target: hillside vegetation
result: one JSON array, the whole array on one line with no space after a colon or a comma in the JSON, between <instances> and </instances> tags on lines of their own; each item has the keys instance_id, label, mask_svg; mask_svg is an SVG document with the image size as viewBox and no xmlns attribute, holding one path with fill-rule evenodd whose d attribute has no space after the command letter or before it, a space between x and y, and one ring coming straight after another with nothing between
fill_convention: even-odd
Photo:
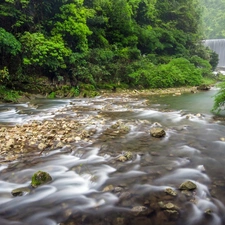
<instances>
[{"instance_id":1,"label":"hillside vegetation","mask_svg":"<svg viewBox=\"0 0 225 225\"><path fill-rule=\"evenodd\" d=\"M200 0L200 4L202 5L203 11L202 9L203 21L203 29L205 34L205 38L208 39L216 39L225 38L225 25L224 27L225 21L225 0Z\"/></svg>"},{"instance_id":2,"label":"hillside vegetation","mask_svg":"<svg viewBox=\"0 0 225 225\"><path fill-rule=\"evenodd\" d=\"M48 93L51 98L58 95L72 97L80 94L87 95L95 95L97 89L136 88L162 88L192 85L198 85L210 76L212 70L216 65L216 55L201 45L203 37L202 26L202 9L197 0L72 0L4 0L0 5L0 86L1 97L7 100L15 99L17 91L24 91L38 93Z\"/></svg>"}]
</instances>

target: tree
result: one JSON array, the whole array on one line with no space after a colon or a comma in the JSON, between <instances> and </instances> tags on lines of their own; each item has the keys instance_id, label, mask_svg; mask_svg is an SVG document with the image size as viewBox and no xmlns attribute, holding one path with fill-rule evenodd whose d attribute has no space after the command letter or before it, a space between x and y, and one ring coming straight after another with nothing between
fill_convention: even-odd
<instances>
[{"instance_id":1,"label":"tree","mask_svg":"<svg viewBox=\"0 0 225 225\"><path fill-rule=\"evenodd\" d=\"M0 27L0 71L0 80L1 82L5 80L6 77L8 81L9 80L10 80L9 72L15 71L18 69L13 67L17 67L17 63L13 63L15 64L12 66L11 63L13 60L13 58L16 62L20 61L17 59L16 61L15 58L21 51L21 43L16 39L14 35L8 32L4 29Z\"/></svg>"},{"instance_id":2,"label":"tree","mask_svg":"<svg viewBox=\"0 0 225 225\"><path fill-rule=\"evenodd\" d=\"M75 0L77 1L72 1L72 3L64 4L60 7L60 13L56 14L55 19L54 23L53 21L54 26L51 32L52 35L55 35L60 34L69 47L74 51L79 51L83 52L88 50L88 41L87 37L92 33L88 27L86 23L87 18L92 16L93 12L83 7L83 0Z\"/></svg>"},{"instance_id":3,"label":"tree","mask_svg":"<svg viewBox=\"0 0 225 225\"><path fill-rule=\"evenodd\" d=\"M23 46L23 61L25 66L31 66L47 68L49 71L54 72L61 68L66 68L66 62L68 58L71 54L72 53L70 49L66 47L61 36L60 35L56 35L52 37L48 38L43 35L44 34L38 33L33 33L25 32L23 36L20 39L21 42Z\"/></svg>"},{"instance_id":4,"label":"tree","mask_svg":"<svg viewBox=\"0 0 225 225\"><path fill-rule=\"evenodd\" d=\"M203 8L203 17L204 27L205 39L212 39L221 38L225 38L225 30L224 26L225 20L225 13L224 15L225 7L225 0L200 0L201 4Z\"/></svg>"}]
</instances>

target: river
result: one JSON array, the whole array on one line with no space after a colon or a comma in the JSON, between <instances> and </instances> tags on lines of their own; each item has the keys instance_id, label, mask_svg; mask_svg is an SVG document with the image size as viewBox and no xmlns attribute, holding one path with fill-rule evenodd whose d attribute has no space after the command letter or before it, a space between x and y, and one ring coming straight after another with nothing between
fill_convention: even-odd
<instances>
[{"instance_id":1,"label":"river","mask_svg":"<svg viewBox=\"0 0 225 225\"><path fill-rule=\"evenodd\" d=\"M143 225L201 225L225 225L225 167L225 122L214 120L211 110L213 103L213 98L217 89L206 92L189 93L178 96L161 96L109 97L104 97L58 100L37 99L31 103L17 104L0 104L0 118L1 126L12 126L27 123L32 120L45 121L63 117L85 123L85 129L95 129L95 134L83 140L77 140L63 147L45 151L40 155L35 155L0 164L0 225L7 225L102 225L130 225L134 224ZM11 191L16 188L29 186L32 174L39 170L45 171L52 175L53 180L49 183L36 188L21 196L12 196ZM162 138L155 138L150 136L149 131L153 126L161 126L166 132L166 136ZM197 186L197 190L184 192L179 189L180 184L188 180L194 182ZM166 193L167 188L177 193L175 197ZM129 153L127 160L119 160L120 156L124 156Z\"/></svg>"}]
</instances>

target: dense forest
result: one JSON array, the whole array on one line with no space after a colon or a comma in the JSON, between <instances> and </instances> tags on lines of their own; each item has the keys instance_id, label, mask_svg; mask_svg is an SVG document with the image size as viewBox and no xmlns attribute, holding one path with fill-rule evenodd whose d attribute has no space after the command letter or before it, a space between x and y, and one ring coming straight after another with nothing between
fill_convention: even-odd
<instances>
[{"instance_id":1,"label":"dense forest","mask_svg":"<svg viewBox=\"0 0 225 225\"><path fill-rule=\"evenodd\" d=\"M202 9L203 21L203 29L205 34L205 38L208 39L214 39L221 38L225 38L225 25L224 27L225 21L225 0L200 0L203 10Z\"/></svg>"},{"instance_id":2,"label":"dense forest","mask_svg":"<svg viewBox=\"0 0 225 225\"><path fill-rule=\"evenodd\" d=\"M88 90L90 95L95 95L97 90L109 88L162 88L192 85L199 85L210 76L212 70L216 67L218 59L217 55L204 47L201 42L204 38L202 22L202 7L197 0L1 0L0 9L0 92L3 98L10 100L16 97L16 91L47 93L52 97L58 94L71 97L78 95L84 90ZM9 89L13 91L5 93ZM209 0L204 2L215 2Z\"/></svg>"}]
</instances>

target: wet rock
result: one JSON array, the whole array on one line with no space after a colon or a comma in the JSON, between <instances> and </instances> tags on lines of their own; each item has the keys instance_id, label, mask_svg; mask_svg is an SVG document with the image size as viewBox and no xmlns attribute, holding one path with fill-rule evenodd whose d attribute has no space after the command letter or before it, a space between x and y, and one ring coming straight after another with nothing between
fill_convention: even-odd
<instances>
[{"instance_id":1,"label":"wet rock","mask_svg":"<svg viewBox=\"0 0 225 225\"><path fill-rule=\"evenodd\" d=\"M127 151L125 152L123 152L123 155L128 159L126 160L131 160L133 158L133 154L131 152Z\"/></svg>"},{"instance_id":2,"label":"wet rock","mask_svg":"<svg viewBox=\"0 0 225 225\"><path fill-rule=\"evenodd\" d=\"M175 191L171 188L166 188L164 192L172 196L177 196L177 192Z\"/></svg>"},{"instance_id":3,"label":"wet rock","mask_svg":"<svg viewBox=\"0 0 225 225\"><path fill-rule=\"evenodd\" d=\"M126 151L124 152L123 153L123 154L119 156L118 156L117 160L121 162L125 162L131 160L132 160L133 156L132 152Z\"/></svg>"},{"instance_id":4,"label":"wet rock","mask_svg":"<svg viewBox=\"0 0 225 225\"><path fill-rule=\"evenodd\" d=\"M212 88L208 85L204 84L199 86L198 85L197 90L207 91L211 89Z\"/></svg>"},{"instance_id":5,"label":"wet rock","mask_svg":"<svg viewBox=\"0 0 225 225\"><path fill-rule=\"evenodd\" d=\"M106 192L110 192L114 190L114 186L113 185L109 185L107 186L101 191Z\"/></svg>"},{"instance_id":6,"label":"wet rock","mask_svg":"<svg viewBox=\"0 0 225 225\"><path fill-rule=\"evenodd\" d=\"M197 185L191 181L186 181L182 183L179 188L181 190L192 190L197 189Z\"/></svg>"},{"instance_id":7,"label":"wet rock","mask_svg":"<svg viewBox=\"0 0 225 225\"><path fill-rule=\"evenodd\" d=\"M123 162L127 161L127 158L125 156L121 155L117 158L118 161Z\"/></svg>"},{"instance_id":8,"label":"wet rock","mask_svg":"<svg viewBox=\"0 0 225 225\"><path fill-rule=\"evenodd\" d=\"M64 145L61 141L57 143L56 148L62 148Z\"/></svg>"},{"instance_id":9,"label":"wet rock","mask_svg":"<svg viewBox=\"0 0 225 225\"><path fill-rule=\"evenodd\" d=\"M161 201L161 202L158 203L161 209L170 210L176 210L179 208L177 206L170 202L166 203L165 203Z\"/></svg>"},{"instance_id":10,"label":"wet rock","mask_svg":"<svg viewBox=\"0 0 225 225\"><path fill-rule=\"evenodd\" d=\"M203 212L207 215L212 215L213 211L212 210L208 208L209 209L207 209Z\"/></svg>"},{"instance_id":11,"label":"wet rock","mask_svg":"<svg viewBox=\"0 0 225 225\"><path fill-rule=\"evenodd\" d=\"M43 150L47 148L47 145L43 143L40 143L38 146L39 151L40 150Z\"/></svg>"},{"instance_id":12,"label":"wet rock","mask_svg":"<svg viewBox=\"0 0 225 225\"><path fill-rule=\"evenodd\" d=\"M165 130L162 128L158 127L155 127L151 128L150 132L151 136L158 138L164 137L166 134Z\"/></svg>"},{"instance_id":13,"label":"wet rock","mask_svg":"<svg viewBox=\"0 0 225 225\"><path fill-rule=\"evenodd\" d=\"M120 196L120 201L126 200L131 198L131 196L132 196L130 192L123 192Z\"/></svg>"},{"instance_id":14,"label":"wet rock","mask_svg":"<svg viewBox=\"0 0 225 225\"><path fill-rule=\"evenodd\" d=\"M119 192L123 191L123 188L121 187L115 187L114 192L118 193Z\"/></svg>"},{"instance_id":15,"label":"wet rock","mask_svg":"<svg viewBox=\"0 0 225 225\"><path fill-rule=\"evenodd\" d=\"M176 210L165 210L165 212L169 218L173 220L177 220L179 217L179 212Z\"/></svg>"},{"instance_id":16,"label":"wet rock","mask_svg":"<svg viewBox=\"0 0 225 225\"><path fill-rule=\"evenodd\" d=\"M116 225L125 225L125 221L126 223L125 218L121 217L117 217L114 222L113 225L115 224Z\"/></svg>"},{"instance_id":17,"label":"wet rock","mask_svg":"<svg viewBox=\"0 0 225 225\"><path fill-rule=\"evenodd\" d=\"M76 138L75 136L75 141L80 141L81 139L81 137L77 136Z\"/></svg>"},{"instance_id":18,"label":"wet rock","mask_svg":"<svg viewBox=\"0 0 225 225\"><path fill-rule=\"evenodd\" d=\"M12 139L9 139L6 143L6 147L9 148L13 147L15 144L15 140L11 138Z\"/></svg>"},{"instance_id":19,"label":"wet rock","mask_svg":"<svg viewBox=\"0 0 225 225\"><path fill-rule=\"evenodd\" d=\"M51 181L52 179L52 177L47 172L41 171L37 171L39 172L34 173L32 177L32 179L31 186L33 187L37 187L41 185L45 184Z\"/></svg>"},{"instance_id":20,"label":"wet rock","mask_svg":"<svg viewBox=\"0 0 225 225\"><path fill-rule=\"evenodd\" d=\"M161 201L161 202L158 203L160 207L164 212L165 214L169 219L176 220L179 218L179 207L174 204L170 202L166 203L166 204Z\"/></svg>"},{"instance_id":21,"label":"wet rock","mask_svg":"<svg viewBox=\"0 0 225 225\"><path fill-rule=\"evenodd\" d=\"M132 208L131 211L135 216L145 216L149 214L150 212L148 208L144 206L136 206Z\"/></svg>"},{"instance_id":22,"label":"wet rock","mask_svg":"<svg viewBox=\"0 0 225 225\"><path fill-rule=\"evenodd\" d=\"M194 118L194 115L190 114L187 114L186 117L186 119L190 119Z\"/></svg>"},{"instance_id":23,"label":"wet rock","mask_svg":"<svg viewBox=\"0 0 225 225\"><path fill-rule=\"evenodd\" d=\"M31 189L27 187L20 187L22 188L18 188L11 191L11 194L14 196L22 196L27 194L30 193Z\"/></svg>"}]
</instances>

